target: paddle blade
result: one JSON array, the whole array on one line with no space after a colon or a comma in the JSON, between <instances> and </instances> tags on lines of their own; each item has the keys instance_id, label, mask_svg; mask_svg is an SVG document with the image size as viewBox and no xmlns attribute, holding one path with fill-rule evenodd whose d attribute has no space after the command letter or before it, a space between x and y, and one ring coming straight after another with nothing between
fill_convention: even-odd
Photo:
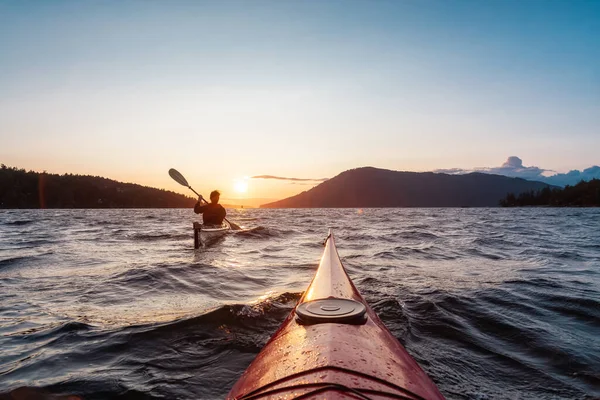
<instances>
[{"instance_id":1,"label":"paddle blade","mask_svg":"<svg viewBox=\"0 0 600 400\"><path fill-rule=\"evenodd\" d=\"M187 181L183 175L175 169L171 168L168 172L172 179L173 179L180 184L184 186L189 187L189 185Z\"/></svg>"}]
</instances>

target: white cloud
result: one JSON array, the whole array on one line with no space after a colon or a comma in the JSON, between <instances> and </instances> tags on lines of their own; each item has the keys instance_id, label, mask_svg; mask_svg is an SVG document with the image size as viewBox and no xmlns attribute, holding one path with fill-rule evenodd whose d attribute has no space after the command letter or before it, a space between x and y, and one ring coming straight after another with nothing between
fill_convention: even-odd
<instances>
[{"instance_id":1,"label":"white cloud","mask_svg":"<svg viewBox=\"0 0 600 400\"><path fill-rule=\"evenodd\" d=\"M464 174L474 172L478 172L508 176L544 182L553 185L561 186L577 184L581 179L587 181L595 178L600 179L600 166L593 166L582 171L576 170L572 170L564 174L556 174L548 176L543 175L553 171L535 166L525 166L520 158L516 156L510 156L501 166L497 167L474 168L470 170L457 168L436 170L433 172L452 174Z\"/></svg>"}]
</instances>

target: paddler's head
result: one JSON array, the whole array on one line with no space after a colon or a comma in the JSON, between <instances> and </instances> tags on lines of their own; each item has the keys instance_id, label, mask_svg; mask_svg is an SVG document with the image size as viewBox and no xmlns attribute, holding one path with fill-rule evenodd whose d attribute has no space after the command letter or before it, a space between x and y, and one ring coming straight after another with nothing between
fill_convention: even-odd
<instances>
[{"instance_id":1,"label":"paddler's head","mask_svg":"<svg viewBox=\"0 0 600 400\"><path fill-rule=\"evenodd\" d=\"M215 190L210 193L210 199L212 204L218 204L220 197L220 192L216 190Z\"/></svg>"}]
</instances>

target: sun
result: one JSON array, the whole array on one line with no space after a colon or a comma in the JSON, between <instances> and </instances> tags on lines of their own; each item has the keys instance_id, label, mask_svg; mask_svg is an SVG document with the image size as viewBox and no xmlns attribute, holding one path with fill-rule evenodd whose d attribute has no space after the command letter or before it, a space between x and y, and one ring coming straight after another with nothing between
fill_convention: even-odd
<instances>
[{"instance_id":1,"label":"sun","mask_svg":"<svg viewBox=\"0 0 600 400\"><path fill-rule=\"evenodd\" d=\"M239 179L241 180L236 180L234 183L234 190L238 193L246 193L248 189L248 184L246 180L243 180Z\"/></svg>"}]
</instances>

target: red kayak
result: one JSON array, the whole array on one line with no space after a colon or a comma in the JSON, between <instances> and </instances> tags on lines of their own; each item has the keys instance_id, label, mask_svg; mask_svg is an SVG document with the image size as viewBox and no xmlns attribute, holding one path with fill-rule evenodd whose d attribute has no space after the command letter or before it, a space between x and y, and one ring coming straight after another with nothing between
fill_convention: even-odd
<instances>
[{"instance_id":1,"label":"red kayak","mask_svg":"<svg viewBox=\"0 0 600 400\"><path fill-rule=\"evenodd\" d=\"M258 355L231 390L227 398L240 400L269 399L439 399L444 398L432 381L386 327L362 297L348 276L339 258L333 238L330 232L319 267L312 282L292 312Z\"/></svg>"}]
</instances>

